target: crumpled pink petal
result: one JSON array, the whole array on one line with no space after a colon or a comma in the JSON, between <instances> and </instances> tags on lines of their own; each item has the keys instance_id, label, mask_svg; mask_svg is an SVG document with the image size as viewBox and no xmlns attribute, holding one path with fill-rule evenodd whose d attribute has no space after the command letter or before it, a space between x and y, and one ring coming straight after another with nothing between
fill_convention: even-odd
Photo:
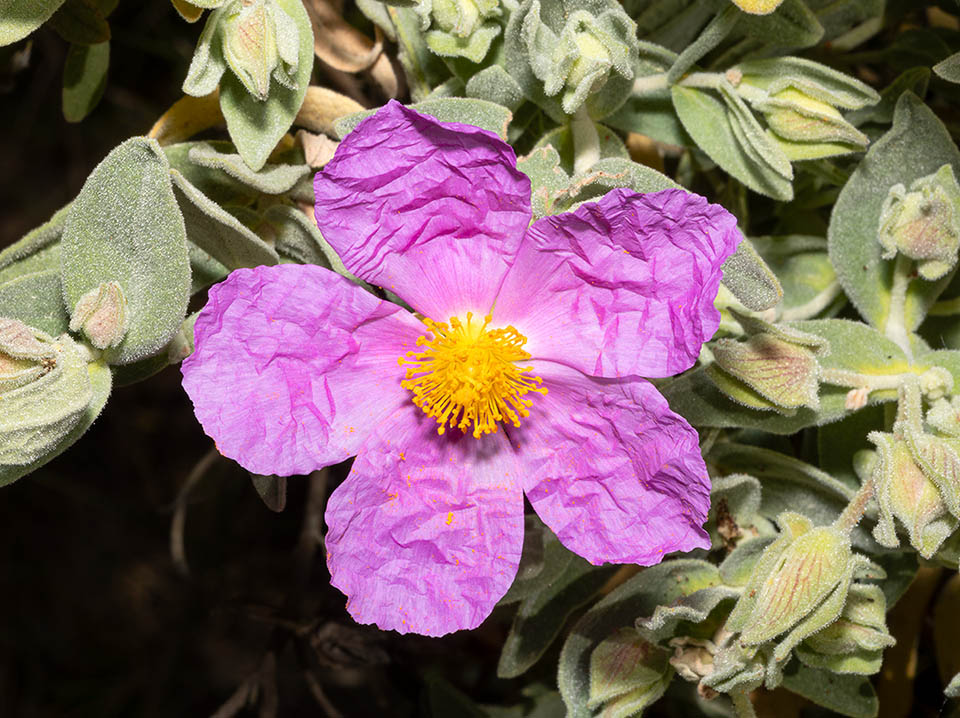
<instances>
[{"instance_id":1,"label":"crumpled pink petal","mask_svg":"<svg viewBox=\"0 0 960 718\"><path fill-rule=\"evenodd\" d=\"M333 160L315 177L316 219L323 234L352 274L393 292L424 315L441 322L468 312L487 313L531 219L529 178L517 170L513 149L490 132L457 123L442 123L391 101L347 136L339 146Z\"/></svg>"},{"instance_id":2,"label":"crumpled pink petal","mask_svg":"<svg viewBox=\"0 0 960 718\"><path fill-rule=\"evenodd\" d=\"M326 509L328 565L332 583L348 596L347 609L359 623L376 623L380 628L436 636L480 625L512 583L519 563L524 526L522 497L513 452L501 432L476 440L453 431L438 437L435 423L411 404L397 411L378 428L358 456L346 481L333 492Z\"/></svg>"},{"instance_id":3,"label":"crumpled pink petal","mask_svg":"<svg viewBox=\"0 0 960 718\"><path fill-rule=\"evenodd\" d=\"M605 562L649 565L660 562L666 553L711 547L708 535L702 528L710 505L710 481L699 449L697 432L681 417L670 410L666 401L651 384L642 380L612 380L587 377L580 372L550 361L533 361L533 373L543 378L548 394L535 397L530 417L517 428L507 428L519 461L526 495L537 513L566 547L597 565Z\"/></svg>"},{"instance_id":4,"label":"crumpled pink petal","mask_svg":"<svg viewBox=\"0 0 960 718\"><path fill-rule=\"evenodd\" d=\"M629 376L664 377L686 370L696 361L701 345L715 333L720 315L713 305L722 275L721 265L742 239L733 216L720 206L708 204L704 198L678 189L642 194L619 188L573 212L543 218L533 223L497 298L493 321L498 325L513 324L528 340L524 349L537 358L559 361L591 375L611 377Z\"/></svg>"},{"instance_id":5,"label":"crumpled pink petal","mask_svg":"<svg viewBox=\"0 0 960 718\"><path fill-rule=\"evenodd\" d=\"M303 474L355 455L374 425L411 399L401 385L397 358L413 347L424 326L401 307L380 300L335 273L313 265L285 264L237 270L209 291L209 300L194 325L196 351L182 363L183 385L194 404L196 416L221 453L255 473L284 475Z\"/></svg>"}]
</instances>

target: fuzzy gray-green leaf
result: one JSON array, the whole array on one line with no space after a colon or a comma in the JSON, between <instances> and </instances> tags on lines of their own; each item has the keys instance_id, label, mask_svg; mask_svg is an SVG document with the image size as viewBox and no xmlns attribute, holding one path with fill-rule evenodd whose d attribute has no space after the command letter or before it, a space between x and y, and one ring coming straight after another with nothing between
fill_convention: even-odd
<instances>
[{"instance_id":1,"label":"fuzzy gray-green leaf","mask_svg":"<svg viewBox=\"0 0 960 718\"><path fill-rule=\"evenodd\" d=\"M69 323L69 315L63 303L59 268L21 275L0 284L0 317L14 318L54 336L58 336L67 330Z\"/></svg>"},{"instance_id":2,"label":"fuzzy gray-green leaf","mask_svg":"<svg viewBox=\"0 0 960 718\"><path fill-rule=\"evenodd\" d=\"M207 197L176 170L171 170L174 192L183 215L188 239L229 269L277 264L279 260L276 252L255 234L232 215Z\"/></svg>"},{"instance_id":3,"label":"fuzzy gray-green leaf","mask_svg":"<svg viewBox=\"0 0 960 718\"><path fill-rule=\"evenodd\" d=\"M131 363L159 351L176 332L186 311L190 279L185 228L172 188L167 161L155 141L134 137L113 150L91 173L70 210L62 240L62 276L64 301L71 310L84 295L105 282L118 281L128 301L129 328L122 344L108 352L109 363Z\"/></svg>"},{"instance_id":4,"label":"fuzzy gray-green leaf","mask_svg":"<svg viewBox=\"0 0 960 718\"><path fill-rule=\"evenodd\" d=\"M699 147L724 170L756 192L787 202L793 198L793 190L791 182L770 166L755 161L750 153L743 147L732 129L732 121L722 103L704 91L676 85L671 90L674 106L684 127Z\"/></svg>"},{"instance_id":5,"label":"fuzzy gray-green leaf","mask_svg":"<svg viewBox=\"0 0 960 718\"><path fill-rule=\"evenodd\" d=\"M20 40L28 35L49 19L58 8L63 4L64 0L7 0L0 9L0 46L10 45Z\"/></svg>"}]
</instances>

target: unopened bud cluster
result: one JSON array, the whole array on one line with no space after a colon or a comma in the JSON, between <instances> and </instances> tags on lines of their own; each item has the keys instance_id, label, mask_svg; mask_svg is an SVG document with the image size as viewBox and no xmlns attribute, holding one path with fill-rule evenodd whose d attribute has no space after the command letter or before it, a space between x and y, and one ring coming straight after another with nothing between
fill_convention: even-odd
<instances>
[{"instance_id":1,"label":"unopened bud cluster","mask_svg":"<svg viewBox=\"0 0 960 718\"><path fill-rule=\"evenodd\" d=\"M252 96L261 101L268 99L272 79L288 88L297 89L296 73L299 65L299 32L295 22L279 5L276 0L231 0L210 14L196 50L183 89L187 94L202 96L214 91L227 65Z\"/></svg>"},{"instance_id":2,"label":"unopened bud cluster","mask_svg":"<svg viewBox=\"0 0 960 718\"><path fill-rule=\"evenodd\" d=\"M890 190L883 204L879 225L878 239L884 250L882 257L889 260L899 253L917 262L917 271L924 279L935 280L944 276L956 265L960 238L960 188L951 165L945 164L936 173L913 181L908 192L904 184L895 184Z\"/></svg>"},{"instance_id":3,"label":"unopened bud cluster","mask_svg":"<svg viewBox=\"0 0 960 718\"><path fill-rule=\"evenodd\" d=\"M449 57L463 57L473 62L481 62L487 54L493 41L503 31L499 19L503 16L500 0L421 0L416 9L422 20L427 45L436 54Z\"/></svg>"},{"instance_id":4,"label":"unopened bud cluster","mask_svg":"<svg viewBox=\"0 0 960 718\"><path fill-rule=\"evenodd\" d=\"M945 398L944 394L952 390L952 380L948 387L937 386L926 396L933 399L924 419L922 412L923 377L908 377L899 391L898 417L891 432L871 432L867 437L876 447L876 452L864 453L858 457L859 473L874 483L881 516L874 530L874 536L881 545L895 547L901 544L896 532L895 519L906 528L911 545L925 558L931 558L946 540L960 525L960 397Z\"/></svg>"}]
</instances>

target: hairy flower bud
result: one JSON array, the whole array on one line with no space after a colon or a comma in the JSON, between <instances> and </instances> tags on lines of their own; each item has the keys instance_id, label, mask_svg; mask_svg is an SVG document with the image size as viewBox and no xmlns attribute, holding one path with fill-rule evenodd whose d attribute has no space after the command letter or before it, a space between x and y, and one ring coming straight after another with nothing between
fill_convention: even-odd
<instances>
[{"instance_id":1,"label":"hairy flower bud","mask_svg":"<svg viewBox=\"0 0 960 718\"><path fill-rule=\"evenodd\" d=\"M818 390L819 386L820 366L811 349L807 347L767 333L761 333L750 337L746 342L738 342L728 339L718 340L712 348L716 364L725 371L745 383L764 398L785 409L793 409L805 406L815 409L819 408Z\"/></svg>"},{"instance_id":2,"label":"hairy flower bud","mask_svg":"<svg viewBox=\"0 0 960 718\"><path fill-rule=\"evenodd\" d=\"M0 393L19 388L39 378L49 371L55 362L56 352L51 338L31 328L18 320L0 317Z\"/></svg>"},{"instance_id":3,"label":"hairy flower bud","mask_svg":"<svg viewBox=\"0 0 960 718\"><path fill-rule=\"evenodd\" d=\"M104 283L83 295L78 301L73 310L69 327L72 332L83 331L94 347L100 350L116 346L122 341L127 329L127 303L122 287L114 281Z\"/></svg>"},{"instance_id":4,"label":"hairy flower bud","mask_svg":"<svg viewBox=\"0 0 960 718\"><path fill-rule=\"evenodd\" d=\"M597 13L582 8L570 12L563 8L554 7L556 0L543 0L543 16L541 20L541 0L533 0L521 9L520 36L526 61L534 76L543 83L543 94L549 98L558 96L563 113L573 114L588 98L606 88L619 95L615 102L618 107L625 98L634 75L634 65L637 60L639 44L636 38L636 26L619 5L611 2L609 9ZM607 88L615 77L619 82Z\"/></svg>"},{"instance_id":5,"label":"hairy flower bud","mask_svg":"<svg viewBox=\"0 0 960 718\"><path fill-rule=\"evenodd\" d=\"M838 110L826 102L811 96L793 87L789 87L770 95L766 100L758 104L758 108L763 112L768 125L772 131L784 139L799 142L843 143L865 148L869 141L867 137L844 119Z\"/></svg>"},{"instance_id":6,"label":"hairy flower bud","mask_svg":"<svg viewBox=\"0 0 960 718\"><path fill-rule=\"evenodd\" d=\"M911 545L925 558L930 558L949 535L956 529L958 522L950 513L936 485L916 463L906 440L893 434L872 431L867 438L877 446L877 459L873 466L872 476L880 509L880 518L873 532L874 538L882 545L890 547L900 546L895 529L894 518L898 519L908 530Z\"/></svg>"},{"instance_id":7,"label":"hairy flower bud","mask_svg":"<svg viewBox=\"0 0 960 718\"><path fill-rule=\"evenodd\" d=\"M808 666L825 669L836 673L870 675L877 673L881 666L883 650L897 643L886 629L886 601L880 586L852 583L846 603L839 619L806 639L796 648L797 656Z\"/></svg>"},{"instance_id":8,"label":"hairy flower bud","mask_svg":"<svg viewBox=\"0 0 960 718\"><path fill-rule=\"evenodd\" d=\"M474 62L481 62L486 55L494 38L501 33L501 25L495 20L503 14L498 0L422 0L415 10L422 16L424 30L430 28L426 35L426 41L429 48L438 55L452 57L464 57Z\"/></svg>"},{"instance_id":9,"label":"hairy flower bud","mask_svg":"<svg viewBox=\"0 0 960 718\"><path fill-rule=\"evenodd\" d=\"M273 0L236 0L227 10L222 23L224 59L248 91L259 100L266 100L269 95L271 76L286 87L296 88L295 74L298 66L299 33L295 23Z\"/></svg>"},{"instance_id":10,"label":"hairy flower bud","mask_svg":"<svg viewBox=\"0 0 960 718\"><path fill-rule=\"evenodd\" d=\"M654 701L662 694L672 675L668 661L669 655L666 651L645 640L633 628L623 628L599 643L592 653L590 659L589 705L593 708L607 704L608 710L612 704L621 705L631 704L643 701L641 707Z\"/></svg>"},{"instance_id":11,"label":"hairy flower bud","mask_svg":"<svg viewBox=\"0 0 960 718\"><path fill-rule=\"evenodd\" d=\"M883 258L891 260L898 252L918 262L917 270L923 279L934 280L941 278L956 265L958 249L960 245L960 188L951 165L945 164L934 174L912 182L909 193L903 184L896 184L889 191L882 208L879 225L878 239L884 250Z\"/></svg>"},{"instance_id":12,"label":"hairy flower bud","mask_svg":"<svg viewBox=\"0 0 960 718\"><path fill-rule=\"evenodd\" d=\"M934 430L953 438L960 438L960 394L949 399L941 398L934 401L927 412L926 421Z\"/></svg>"}]
</instances>

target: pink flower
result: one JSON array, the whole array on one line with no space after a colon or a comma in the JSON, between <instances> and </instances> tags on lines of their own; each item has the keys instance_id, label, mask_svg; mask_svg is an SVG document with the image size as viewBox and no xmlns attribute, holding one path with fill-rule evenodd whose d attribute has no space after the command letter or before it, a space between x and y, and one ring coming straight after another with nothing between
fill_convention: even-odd
<instances>
[{"instance_id":1,"label":"pink flower","mask_svg":"<svg viewBox=\"0 0 960 718\"><path fill-rule=\"evenodd\" d=\"M317 223L350 272L401 297L417 313L383 300L320 266L290 264L237 270L212 290L195 326L196 350L183 364L184 383L201 424L223 453L256 474L303 474L357 456L349 475L331 496L326 512L328 563L333 583L348 596L347 608L358 622L436 636L481 624L514 579L523 539L523 494L566 547L593 562L656 564L666 553L710 546L704 529L710 486L694 429L671 409L645 377L665 377L689 368L720 320L713 306L724 260L740 240L733 216L698 196L674 189L645 195L619 189L572 212L531 221L530 182L516 167L514 150L490 133L471 126L436 121L392 101L348 136L315 182Z\"/></svg>"}]
</instances>

